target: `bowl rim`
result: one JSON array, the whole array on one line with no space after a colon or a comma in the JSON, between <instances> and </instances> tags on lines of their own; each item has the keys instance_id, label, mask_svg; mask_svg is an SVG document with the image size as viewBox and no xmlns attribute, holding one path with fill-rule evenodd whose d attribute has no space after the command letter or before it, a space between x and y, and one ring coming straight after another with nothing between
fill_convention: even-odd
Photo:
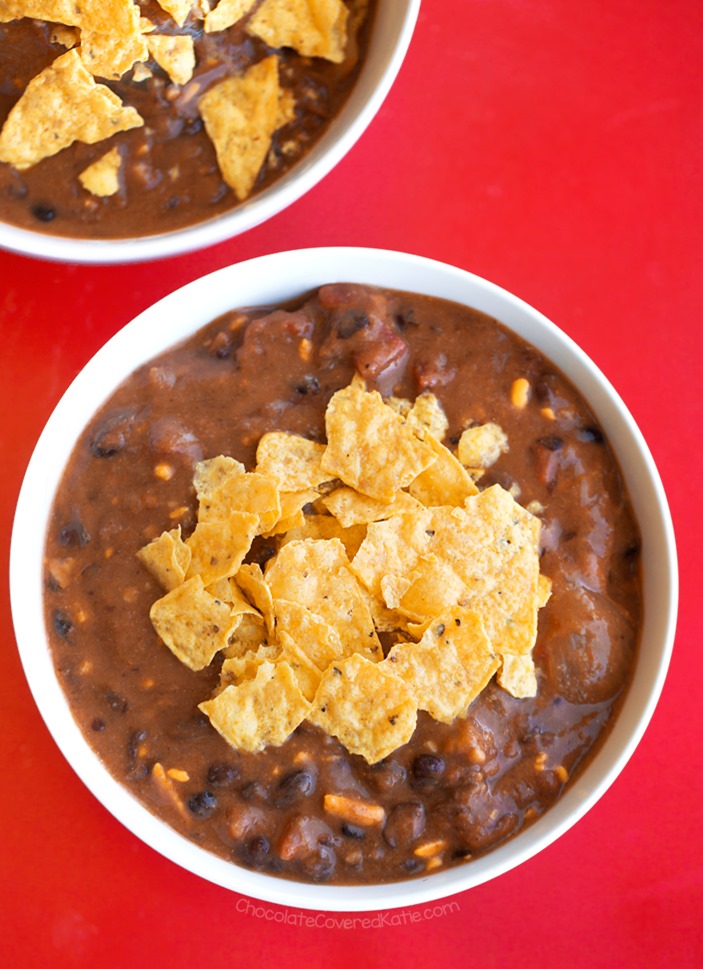
<instances>
[{"instance_id":1,"label":"bowl rim","mask_svg":"<svg viewBox=\"0 0 703 969\"><path fill-rule=\"evenodd\" d=\"M271 254L223 268L184 285L146 309L104 344L69 386L48 420L31 457L19 496L11 540L10 583L12 613L21 660L34 700L57 745L83 782L114 816L145 843L184 868L216 884L260 900L304 909L356 912L396 908L438 900L491 880L536 855L572 827L603 795L623 769L643 736L662 690L673 647L678 599L678 574L673 526L662 483L650 452L634 420L608 380L584 352L562 330L518 297L472 273L425 257L388 250L326 246ZM441 296L481 309L532 342L556 364L586 397L617 455L642 528L645 612L641 648L633 679L618 718L591 761L562 796L538 821L509 841L468 864L420 878L371 886L309 885L248 871L202 850L149 813L104 767L75 724L51 662L42 615L42 551L55 487L79 431L121 380L160 349L174 344L226 310L239 305L273 304L333 281L361 282ZM246 294L261 293L254 303Z\"/></svg>"},{"instance_id":2,"label":"bowl rim","mask_svg":"<svg viewBox=\"0 0 703 969\"><path fill-rule=\"evenodd\" d=\"M14 225L0 219L0 249L35 258L66 263L92 265L130 264L185 254L231 239L261 224L284 210L304 195L329 174L352 148L375 117L388 94L407 54L419 13L421 0L394 0L394 4L376 9L376 20L390 18L393 32L381 42L377 39L380 33L372 31L366 62L346 102L320 138L296 165L264 190L221 215L171 231L133 238L94 239L48 234ZM363 97L360 93L364 78L372 69L379 74L377 83Z\"/></svg>"}]
</instances>

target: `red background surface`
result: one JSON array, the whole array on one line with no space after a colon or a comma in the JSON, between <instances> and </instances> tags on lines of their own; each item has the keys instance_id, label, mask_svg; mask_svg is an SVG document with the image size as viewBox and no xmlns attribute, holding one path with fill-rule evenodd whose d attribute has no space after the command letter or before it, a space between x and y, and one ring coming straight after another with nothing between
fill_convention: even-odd
<instances>
[{"instance_id":1,"label":"red background surface","mask_svg":"<svg viewBox=\"0 0 703 969\"><path fill-rule=\"evenodd\" d=\"M311 926L278 923L285 910L246 901L174 867L122 828L77 780L48 735L26 686L13 638L5 577L0 600L0 897L0 963L21 966L367 966L384 965L502 967L700 966L703 962L703 865L701 739L699 577L703 570L701 419L702 202L703 3L694 0L424 0L415 38L393 92L361 142L323 183L284 213L242 237L189 256L134 267L85 268L44 263L0 253L1 375L0 543L5 564L16 495L35 440L68 382L104 341L156 298L205 272L251 256L298 246L352 244L404 249L453 263L499 283L535 305L581 344L616 385L648 440L668 492L679 541L682 596L677 643L664 694L645 738L617 783L578 826L524 867L460 896L444 914L418 906L366 930L339 928L335 916Z\"/></svg>"}]
</instances>

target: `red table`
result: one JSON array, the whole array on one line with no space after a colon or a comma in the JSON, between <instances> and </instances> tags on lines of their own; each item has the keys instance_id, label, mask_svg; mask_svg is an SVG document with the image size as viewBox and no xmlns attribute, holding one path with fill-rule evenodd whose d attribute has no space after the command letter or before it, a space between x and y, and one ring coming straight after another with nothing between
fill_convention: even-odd
<instances>
[{"instance_id":1,"label":"red table","mask_svg":"<svg viewBox=\"0 0 703 969\"><path fill-rule=\"evenodd\" d=\"M446 904L378 915L370 928L349 930L340 916L309 917L230 894L174 867L121 828L83 787L56 749L30 698L14 643L6 587L3 583L0 694L2 789L0 797L0 964L22 966L343 966L394 965L600 967L700 966L703 962L703 833L699 822L703 777L698 761L703 723L697 577L703 573L701 406L703 187L703 4L698 0L425 0L410 52L393 91L368 133L325 182L267 225L196 255L133 267L86 268L47 264L0 253L0 325L2 329L0 532L6 562L14 504L26 464L40 429L71 378L105 340L147 305L186 281L231 262L276 250L312 245L357 244L408 250L457 264L505 286L539 308L582 345L621 392L650 445L668 491L680 545L682 604L674 659L663 696L646 736L616 785L577 827L525 866Z\"/></svg>"}]
</instances>

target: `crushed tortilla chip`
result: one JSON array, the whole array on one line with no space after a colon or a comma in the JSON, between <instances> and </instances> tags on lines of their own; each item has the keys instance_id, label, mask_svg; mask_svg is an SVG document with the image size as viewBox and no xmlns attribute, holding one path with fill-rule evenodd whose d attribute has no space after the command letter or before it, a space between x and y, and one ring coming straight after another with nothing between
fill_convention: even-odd
<instances>
[{"instance_id":1,"label":"crushed tortilla chip","mask_svg":"<svg viewBox=\"0 0 703 969\"><path fill-rule=\"evenodd\" d=\"M209 33L224 30L238 22L254 7L256 0L220 0L216 7L205 15L204 24L205 33Z\"/></svg>"},{"instance_id":2,"label":"crushed tortilla chip","mask_svg":"<svg viewBox=\"0 0 703 969\"><path fill-rule=\"evenodd\" d=\"M281 650L279 661L288 663L294 674L299 687L306 699L312 702L316 694L321 678L321 673L319 669L311 660L305 651L282 629L279 633L279 639Z\"/></svg>"},{"instance_id":3,"label":"crushed tortilla chip","mask_svg":"<svg viewBox=\"0 0 703 969\"><path fill-rule=\"evenodd\" d=\"M239 473L235 472L218 486L200 499L198 514L199 522L226 520L232 510L258 516L257 534L265 533L273 527L281 516L281 506L278 489L274 478L254 472L247 472Z\"/></svg>"},{"instance_id":4,"label":"crushed tortilla chip","mask_svg":"<svg viewBox=\"0 0 703 969\"><path fill-rule=\"evenodd\" d=\"M61 24L54 24L51 29L50 38L51 43L55 43L64 46L67 50L77 46L80 42L80 35L79 31L76 27L68 26Z\"/></svg>"},{"instance_id":5,"label":"crushed tortilla chip","mask_svg":"<svg viewBox=\"0 0 703 969\"><path fill-rule=\"evenodd\" d=\"M344 483L367 496L385 502L392 501L399 490L409 484L437 458L432 448L420 439L413 428L389 407L376 391L367 391L361 381L355 381L346 388L335 393L329 403L325 417L328 444L322 459L322 468L332 477L339 477Z\"/></svg>"},{"instance_id":6,"label":"crushed tortilla chip","mask_svg":"<svg viewBox=\"0 0 703 969\"><path fill-rule=\"evenodd\" d=\"M269 634L273 635L275 628L275 618L272 594L269 586L264 580L261 568L257 563L243 564L236 574L235 579L236 584L263 617Z\"/></svg>"},{"instance_id":7,"label":"crushed tortilla chip","mask_svg":"<svg viewBox=\"0 0 703 969\"><path fill-rule=\"evenodd\" d=\"M535 666L532 653L517 656L508 654L502 656L502 665L497 676L497 680L500 686L514 697L519 699L533 697L537 695L537 679Z\"/></svg>"},{"instance_id":8,"label":"crushed tortilla chip","mask_svg":"<svg viewBox=\"0 0 703 969\"><path fill-rule=\"evenodd\" d=\"M416 398L407 412L408 422L431 433L434 438L441 442L447 432L449 423L443 408L437 397L429 391L425 391Z\"/></svg>"},{"instance_id":9,"label":"crushed tortilla chip","mask_svg":"<svg viewBox=\"0 0 703 969\"><path fill-rule=\"evenodd\" d=\"M114 195L119 190L120 184L119 176L122 160L119 148L115 147L81 172L78 177L84 188L92 194L98 197L108 197Z\"/></svg>"},{"instance_id":10,"label":"crushed tortilla chip","mask_svg":"<svg viewBox=\"0 0 703 969\"><path fill-rule=\"evenodd\" d=\"M461 505L466 498L477 493L478 489L466 470L453 454L432 434L428 431L423 439L432 449L436 457L436 461L409 484L409 494L426 506L451 505Z\"/></svg>"},{"instance_id":11,"label":"crushed tortilla chip","mask_svg":"<svg viewBox=\"0 0 703 969\"><path fill-rule=\"evenodd\" d=\"M257 471L272 477L277 481L280 490L284 492L293 492L316 488L329 479L329 475L322 469L321 462L326 449L324 445L292 433L284 432L268 432L261 437L256 452Z\"/></svg>"},{"instance_id":12,"label":"crushed tortilla chip","mask_svg":"<svg viewBox=\"0 0 703 969\"><path fill-rule=\"evenodd\" d=\"M399 491L392 502L388 503L360 494L352 488L344 487L334 490L322 499L322 503L345 529L355 525L365 525L371 522L383 520L404 513L412 513L418 505L418 501L405 491Z\"/></svg>"},{"instance_id":13,"label":"crushed tortilla chip","mask_svg":"<svg viewBox=\"0 0 703 969\"><path fill-rule=\"evenodd\" d=\"M200 522L186 543L190 548L192 555L187 577L198 575L202 576L204 583L208 585L218 579L234 575L239 569L257 531L259 519L256 515L232 511L226 521Z\"/></svg>"},{"instance_id":14,"label":"crushed tortilla chip","mask_svg":"<svg viewBox=\"0 0 703 969\"><path fill-rule=\"evenodd\" d=\"M267 745L280 746L309 714L310 704L301 692L291 666L285 662L273 663L266 661L260 664L255 677L236 686L231 685L213 699L199 704L199 709L208 716L212 724L228 743L237 749L252 752L260 751Z\"/></svg>"},{"instance_id":15,"label":"crushed tortilla chip","mask_svg":"<svg viewBox=\"0 0 703 969\"><path fill-rule=\"evenodd\" d=\"M382 664L372 663L357 653L330 665L322 677L309 718L311 722L336 737L352 753L362 755L370 765L377 762L410 740L415 728L417 705L405 683Z\"/></svg>"},{"instance_id":16,"label":"crushed tortilla chip","mask_svg":"<svg viewBox=\"0 0 703 969\"><path fill-rule=\"evenodd\" d=\"M203 461L197 462L193 481L197 496L200 501L210 496L226 482L230 477L245 473L245 466L240 462L229 456L220 455L214 458Z\"/></svg>"},{"instance_id":17,"label":"crushed tortilla chip","mask_svg":"<svg viewBox=\"0 0 703 969\"><path fill-rule=\"evenodd\" d=\"M262 645L256 649L247 651L242 655L235 656L224 659L220 673L219 693L229 685L237 685L243 681L253 679L257 674L260 665L264 662L276 662L281 652L279 645Z\"/></svg>"},{"instance_id":18,"label":"crushed tortilla chip","mask_svg":"<svg viewBox=\"0 0 703 969\"><path fill-rule=\"evenodd\" d=\"M147 45L149 53L161 68L166 72L173 83L179 85L184 85L191 79L195 65L195 54L193 38L189 35L178 36L160 35L150 35L147 39Z\"/></svg>"},{"instance_id":19,"label":"crushed tortilla chip","mask_svg":"<svg viewBox=\"0 0 703 969\"><path fill-rule=\"evenodd\" d=\"M491 422L483 425L467 428L461 435L457 448L457 456L462 465L469 468L486 468L491 466L509 446L507 436L499 425Z\"/></svg>"},{"instance_id":20,"label":"crushed tortilla chip","mask_svg":"<svg viewBox=\"0 0 703 969\"><path fill-rule=\"evenodd\" d=\"M137 556L140 560L164 589L169 591L175 588L183 582L190 563L191 551L181 538L181 526L165 533L138 551Z\"/></svg>"},{"instance_id":21,"label":"crushed tortilla chip","mask_svg":"<svg viewBox=\"0 0 703 969\"><path fill-rule=\"evenodd\" d=\"M267 156L277 121L279 100L278 59L274 54L249 68L245 73L227 78L211 87L198 102L198 108L209 136L214 145L220 169L224 180L233 190L240 201L246 199L252 191Z\"/></svg>"},{"instance_id":22,"label":"crushed tortilla chip","mask_svg":"<svg viewBox=\"0 0 703 969\"><path fill-rule=\"evenodd\" d=\"M347 38L347 23L350 9L340 0L264 0L247 24L247 30L261 39L272 48L291 47L304 57L321 57L336 63L344 61Z\"/></svg>"},{"instance_id":23,"label":"crushed tortilla chip","mask_svg":"<svg viewBox=\"0 0 703 969\"><path fill-rule=\"evenodd\" d=\"M76 48L61 55L30 82L19 100L10 112L0 134L0 161L8 162L20 171L31 167L43 159L56 154L76 141L92 144L103 140L119 132L143 125L143 120L134 108L123 106L119 98L107 86L96 83L81 61Z\"/></svg>"},{"instance_id":24,"label":"crushed tortilla chip","mask_svg":"<svg viewBox=\"0 0 703 969\"><path fill-rule=\"evenodd\" d=\"M481 620L477 615L459 607L441 615L433 621L419 643L399 643L392 647L384 663L406 682L420 709L425 710L435 719L444 723L451 723L459 716L464 715L472 701L481 692L501 664L493 652Z\"/></svg>"},{"instance_id":25,"label":"crushed tortilla chip","mask_svg":"<svg viewBox=\"0 0 703 969\"><path fill-rule=\"evenodd\" d=\"M280 540L282 544L286 544L290 541L308 539L325 539L338 538L344 546L349 560L353 559L367 533L364 525L355 525L343 527L336 517L331 515L311 514L304 516L301 524L292 526Z\"/></svg>"},{"instance_id":26,"label":"crushed tortilla chip","mask_svg":"<svg viewBox=\"0 0 703 969\"><path fill-rule=\"evenodd\" d=\"M193 6L193 0L157 0L160 7L169 14L178 26L182 27Z\"/></svg>"},{"instance_id":27,"label":"crushed tortilla chip","mask_svg":"<svg viewBox=\"0 0 703 969\"><path fill-rule=\"evenodd\" d=\"M155 602L151 608L150 617L156 631L166 645L185 665L196 671L202 669L210 663L217 652L225 647L230 634L238 623L236 617L231 617L229 606L210 595L204 588L202 578L198 575L186 581Z\"/></svg>"}]
</instances>

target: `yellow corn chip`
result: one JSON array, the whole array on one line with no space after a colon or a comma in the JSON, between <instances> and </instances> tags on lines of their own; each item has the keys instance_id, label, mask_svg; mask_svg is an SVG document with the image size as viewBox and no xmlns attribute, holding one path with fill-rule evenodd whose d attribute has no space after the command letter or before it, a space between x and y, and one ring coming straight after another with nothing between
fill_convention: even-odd
<instances>
[{"instance_id":1,"label":"yellow corn chip","mask_svg":"<svg viewBox=\"0 0 703 969\"><path fill-rule=\"evenodd\" d=\"M284 662L263 662L259 667L254 679L245 681L236 686L229 686L215 698L200 704L199 709L206 714L217 731L236 749L254 752L261 750L268 745L280 746L305 718L310 710L310 704L299 689L295 676L289 664Z\"/></svg>"},{"instance_id":2,"label":"yellow corn chip","mask_svg":"<svg viewBox=\"0 0 703 969\"><path fill-rule=\"evenodd\" d=\"M163 70L167 73L174 84L184 85L191 79L195 65L195 54L193 38L189 35L178 36L158 35L150 35L147 39L147 45L149 53Z\"/></svg>"},{"instance_id":3,"label":"yellow corn chip","mask_svg":"<svg viewBox=\"0 0 703 969\"><path fill-rule=\"evenodd\" d=\"M8 162L20 171L27 169L43 159L52 156L76 141L92 144L103 140L118 132L143 125L143 120L134 108L124 107L118 97L107 87L96 83L83 65L76 48L60 56L42 72L30 81L21 98L11 110L0 134L0 161Z\"/></svg>"},{"instance_id":4,"label":"yellow corn chip","mask_svg":"<svg viewBox=\"0 0 703 969\"><path fill-rule=\"evenodd\" d=\"M120 171L122 159L118 148L116 146L81 172L78 177L85 189L94 195L100 197L108 197L115 194L119 190L120 184Z\"/></svg>"},{"instance_id":5,"label":"yellow corn chip","mask_svg":"<svg viewBox=\"0 0 703 969\"><path fill-rule=\"evenodd\" d=\"M216 653L227 645L228 637L237 624L237 617L231 617L229 606L219 601L205 591L200 576L196 576L181 584L153 604L150 611L150 617L156 632L177 658L193 670L200 670L209 664Z\"/></svg>"},{"instance_id":6,"label":"yellow corn chip","mask_svg":"<svg viewBox=\"0 0 703 969\"><path fill-rule=\"evenodd\" d=\"M273 601L270 589L263 576L260 566L255 563L242 565L235 577L235 581L239 587L264 618L268 632L272 637L274 634L276 621L275 621Z\"/></svg>"},{"instance_id":7,"label":"yellow corn chip","mask_svg":"<svg viewBox=\"0 0 703 969\"><path fill-rule=\"evenodd\" d=\"M190 563L191 555L191 549L182 541L180 525L174 529L164 533L137 552L138 558L165 590L169 591L177 587L183 582Z\"/></svg>"},{"instance_id":8,"label":"yellow corn chip","mask_svg":"<svg viewBox=\"0 0 703 969\"><path fill-rule=\"evenodd\" d=\"M220 456L197 463L193 481L198 499L202 501L205 497L209 497L217 490L230 478L245 472L245 466L233 458L228 456L220 455Z\"/></svg>"},{"instance_id":9,"label":"yellow corn chip","mask_svg":"<svg viewBox=\"0 0 703 969\"><path fill-rule=\"evenodd\" d=\"M264 0L247 24L247 31L262 38L267 45L274 48L291 47L304 57L321 57L339 64L344 60L347 37L347 25L349 10L341 0Z\"/></svg>"},{"instance_id":10,"label":"yellow corn chip","mask_svg":"<svg viewBox=\"0 0 703 969\"><path fill-rule=\"evenodd\" d=\"M466 712L470 704L483 689L501 664L493 652L479 616L457 607L434 620L419 643L401 643L394 646L384 662L406 682L420 709L425 710L435 719L444 723L450 723Z\"/></svg>"},{"instance_id":11,"label":"yellow corn chip","mask_svg":"<svg viewBox=\"0 0 703 969\"><path fill-rule=\"evenodd\" d=\"M219 0L215 9L205 14L204 27L206 33L224 30L233 25L243 17L254 7L256 0Z\"/></svg>"},{"instance_id":12,"label":"yellow corn chip","mask_svg":"<svg viewBox=\"0 0 703 969\"><path fill-rule=\"evenodd\" d=\"M257 516L234 511L230 513L226 521L206 522L199 523L186 543L190 548L192 555L187 577L201 575L204 583L208 585L215 581L235 574L239 569L256 533L259 521Z\"/></svg>"},{"instance_id":13,"label":"yellow corn chip","mask_svg":"<svg viewBox=\"0 0 703 969\"><path fill-rule=\"evenodd\" d=\"M313 701L321 678L321 673L319 669L299 646L294 639L282 630L278 633L281 648L280 661L288 663L293 671L301 691L308 701Z\"/></svg>"},{"instance_id":14,"label":"yellow corn chip","mask_svg":"<svg viewBox=\"0 0 703 969\"><path fill-rule=\"evenodd\" d=\"M319 616L338 632L344 653L361 651L367 656L382 659L382 651L367 605L356 578L351 571L343 545L337 538L327 541L301 541L286 543L266 569L266 580L275 599L282 599L297 603Z\"/></svg>"},{"instance_id":15,"label":"yellow corn chip","mask_svg":"<svg viewBox=\"0 0 703 969\"><path fill-rule=\"evenodd\" d=\"M366 534L366 527L362 525L357 525L344 528L338 520L332 515L310 514L304 516L304 520L301 525L290 528L280 540L282 545L290 541L308 539L327 539L336 538L340 539L350 560L355 556Z\"/></svg>"},{"instance_id":16,"label":"yellow corn chip","mask_svg":"<svg viewBox=\"0 0 703 969\"><path fill-rule=\"evenodd\" d=\"M256 675L260 666L264 662L274 662L279 656L281 651L278 645L263 645L254 650L249 650L241 656L225 658L221 667L219 688L220 692L228 686L237 685L245 680L253 679Z\"/></svg>"},{"instance_id":17,"label":"yellow corn chip","mask_svg":"<svg viewBox=\"0 0 703 969\"><path fill-rule=\"evenodd\" d=\"M7 22L24 17L47 21L52 23L78 26L80 22L80 9L74 0L3 0L0 4L0 22Z\"/></svg>"},{"instance_id":18,"label":"yellow corn chip","mask_svg":"<svg viewBox=\"0 0 703 969\"><path fill-rule=\"evenodd\" d=\"M330 665L322 677L309 718L311 722L336 737L351 753L361 755L371 764L376 763L407 742L413 734L416 722L416 704L406 684L382 664L372 663L357 653Z\"/></svg>"},{"instance_id":19,"label":"yellow corn chip","mask_svg":"<svg viewBox=\"0 0 703 969\"><path fill-rule=\"evenodd\" d=\"M486 468L492 465L504 451L508 450L508 437L498 424L493 422L465 429L460 438L457 449L457 458L465 467L474 468Z\"/></svg>"},{"instance_id":20,"label":"yellow corn chip","mask_svg":"<svg viewBox=\"0 0 703 969\"><path fill-rule=\"evenodd\" d=\"M464 467L448 449L435 437L426 431L424 439L436 454L436 461L409 484L408 492L425 506L454 505L462 505L466 498L477 493L478 489Z\"/></svg>"},{"instance_id":21,"label":"yellow corn chip","mask_svg":"<svg viewBox=\"0 0 703 969\"><path fill-rule=\"evenodd\" d=\"M276 56L271 56L247 69L244 74L227 78L213 86L199 101L198 107L207 132L214 146L222 176L240 200L246 199L251 192L268 153L277 120L279 96L278 61Z\"/></svg>"},{"instance_id":22,"label":"yellow corn chip","mask_svg":"<svg viewBox=\"0 0 703 969\"><path fill-rule=\"evenodd\" d=\"M277 486L274 478L257 473L238 473L236 471L216 488L200 499L198 514L198 522L219 521L225 520L233 510L257 516L259 520L257 527L257 534L266 532L274 526L281 516L281 505Z\"/></svg>"},{"instance_id":23,"label":"yellow corn chip","mask_svg":"<svg viewBox=\"0 0 703 969\"><path fill-rule=\"evenodd\" d=\"M498 673L497 680L500 686L514 697L519 699L533 697L537 695L537 677L532 652L518 656L507 654L502 657L502 667Z\"/></svg>"},{"instance_id":24,"label":"yellow corn chip","mask_svg":"<svg viewBox=\"0 0 703 969\"><path fill-rule=\"evenodd\" d=\"M303 508L318 498L317 492L311 489L299 492L287 492L279 494L281 513L279 519L269 531L263 533L265 538L287 532L291 529L303 526L305 517Z\"/></svg>"},{"instance_id":25,"label":"yellow corn chip","mask_svg":"<svg viewBox=\"0 0 703 969\"><path fill-rule=\"evenodd\" d=\"M153 73L144 63L138 62L135 66L132 73L132 78L133 82L140 83L153 77Z\"/></svg>"},{"instance_id":26,"label":"yellow corn chip","mask_svg":"<svg viewBox=\"0 0 703 969\"><path fill-rule=\"evenodd\" d=\"M274 600L274 606L277 622L277 632L280 637L284 633L293 640L319 671L324 671L333 660L348 655L350 651L344 649L340 636L336 629L321 617L297 602L279 598ZM367 655L369 659L379 658L373 654Z\"/></svg>"},{"instance_id":27,"label":"yellow corn chip","mask_svg":"<svg viewBox=\"0 0 703 969\"><path fill-rule=\"evenodd\" d=\"M269 642L269 638L263 617L247 614L243 614L235 618L236 624L233 632L230 636L228 644L222 651L224 658L240 657L251 651L255 651L262 647L275 644Z\"/></svg>"},{"instance_id":28,"label":"yellow corn chip","mask_svg":"<svg viewBox=\"0 0 703 969\"><path fill-rule=\"evenodd\" d=\"M79 31L76 27L68 26L61 24L56 24L51 27L50 39L51 43L55 43L60 44L68 50L76 46L80 43L80 35Z\"/></svg>"},{"instance_id":29,"label":"yellow corn chip","mask_svg":"<svg viewBox=\"0 0 703 969\"><path fill-rule=\"evenodd\" d=\"M326 446L295 434L284 432L268 432L261 437L256 451L257 471L272 477L277 481L280 490L284 492L295 492L315 488L329 479L329 475L322 470L321 462Z\"/></svg>"},{"instance_id":30,"label":"yellow corn chip","mask_svg":"<svg viewBox=\"0 0 703 969\"><path fill-rule=\"evenodd\" d=\"M352 563L352 568L373 594L382 595L381 579L390 573L412 579L412 584L401 597L398 608L412 619L430 619L451 606L460 605L476 611L483 620L495 652L526 653L532 648L536 637L537 615L541 594L539 579L539 521L514 501L510 494L497 485L466 500L464 508L443 507L428 509L420 517L403 515L367 526L367 535Z\"/></svg>"},{"instance_id":31,"label":"yellow corn chip","mask_svg":"<svg viewBox=\"0 0 703 969\"><path fill-rule=\"evenodd\" d=\"M404 491L399 491L393 501L388 503L363 495L348 487L343 487L334 490L322 499L322 503L339 522L344 528L386 519L402 513L412 513L419 505L417 500Z\"/></svg>"},{"instance_id":32,"label":"yellow corn chip","mask_svg":"<svg viewBox=\"0 0 703 969\"><path fill-rule=\"evenodd\" d=\"M426 390L416 398L407 415L408 422L431 433L440 443L447 432L449 424L441 404L435 395Z\"/></svg>"},{"instance_id":33,"label":"yellow corn chip","mask_svg":"<svg viewBox=\"0 0 703 969\"><path fill-rule=\"evenodd\" d=\"M193 0L157 0L161 8L170 15L179 27L183 25L193 5Z\"/></svg>"},{"instance_id":34,"label":"yellow corn chip","mask_svg":"<svg viewBox=\"0 0 703 969\"><path fill-rule=\"evenodd\" d=\"M406 486L437 459L432 448L419 439L414 429L385 404L377 391L367 392L360 382L354 382L346 388L336 393L329 402L326 414L326 425L328 445L322 459L322 467L332 477L339 477L344 483L365 495L386 502L392 501L400 489Z\"/></svg>"}]
</instances>

